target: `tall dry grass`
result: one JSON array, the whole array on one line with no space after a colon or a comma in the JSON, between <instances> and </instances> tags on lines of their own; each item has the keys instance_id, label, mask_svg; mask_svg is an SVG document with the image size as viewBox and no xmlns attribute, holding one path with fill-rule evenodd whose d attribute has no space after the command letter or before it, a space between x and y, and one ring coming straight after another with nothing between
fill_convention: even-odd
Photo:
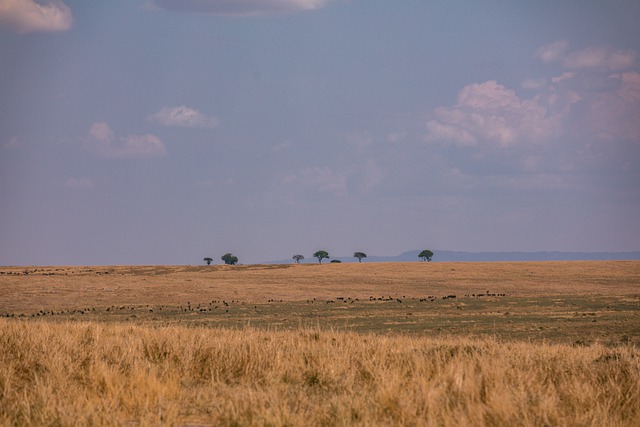
<instances>
[{"instance_id":1,"label":"tall dry grass","mask_svg":"<svg viewBox=\"0 0 640 427\"><path fill-rule=\"evenodd\" d=\"M366 335L308 329L290 331L228 330L173 327L146 327L118 324L24 322L0 319L0 425L182 425L186 424L225 425L395 425L412 426L504 425L627 426L640 425L640 350L633 347L606 348L601 346L577 347L466 339L448 339Z\"/></svg>"}]
</instances>

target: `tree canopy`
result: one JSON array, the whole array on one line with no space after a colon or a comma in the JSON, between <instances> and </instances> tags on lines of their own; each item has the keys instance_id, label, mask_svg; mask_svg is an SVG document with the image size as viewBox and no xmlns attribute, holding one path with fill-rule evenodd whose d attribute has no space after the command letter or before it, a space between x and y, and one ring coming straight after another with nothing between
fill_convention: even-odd
<instances>
[{"instance_id":1,"label":"tree canopy","mask_svg":"<svg viewBox=\"0 0 640 427\"><path fill-rule=\"evenodd\" d=\"M202 260L204 261L208 264L206 265L210 265L213 260L213 259L209 257L206 257Z\"/></svg>"},{"instance_id":2,"label":"tree canopy","mask_svg":"<svg viewBox=\"0 0 640 427\"><path fill-rule=\"evenodd\" d=\"M292 259L294 259L298 264L300 261L300 260L304 259L304 256L299 254L297 254L292 257Z\"/></svg>"},{"instance_id":3,"label":"tree canopy","mask_svg":"<svg viewBox=\"0 0 640 427\"><path fill-rule=\"evenodd\" d=\"M322 263L322 259L327 258L327 259L330 258L329 254L328 252L323 250L318 250L320 251L316 251L313 255L314 257L318 258L319 263Z\"/></svg>"},{"instance_id":4,"label":"tree canopy","mask_svg":"<svg viewBox=\"0 0 640 427\"><path fill-rule=\"evenodd\" d=\"M367 257L366 253L362 252L355 252L353 256L359 260L360 263L362 259Z\"/></svg>"},{"instance_id":5,"label":"tree canopy","mask_svg":"<svg viewBox=\"0 0 640 427\"><path fill-rule=\"evenodd\" d=\"M424 261L430 262L431 261L434 254L433 253L431 250L426 249L422 251L421 251L419 255L417 256L420 258Z\"/></svg>"},{"instance_id":6,"label":"tree canopy","mask_svg":"<svg viewBox=\"0 0 640 427\"><path fill-rule=\"evenodd\" d=\"M238 262L238 258L230 253L227 253L220 258L228 265L234 265Z\"/></svg>"}]
</instances>

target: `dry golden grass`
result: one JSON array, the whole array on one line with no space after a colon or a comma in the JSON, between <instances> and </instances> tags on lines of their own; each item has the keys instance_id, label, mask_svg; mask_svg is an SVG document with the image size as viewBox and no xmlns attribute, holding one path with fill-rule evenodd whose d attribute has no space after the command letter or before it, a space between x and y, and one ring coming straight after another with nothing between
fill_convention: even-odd
<instances>
[{"instance_id":1,"label":"dry golden grass","mask_svg":"<svg viewBox=\"0 0 640 427\"><path fill-rule=\"evenodd\" d=\"M107 267L6 267L0 269L0 313L24 310L57 309L84 307L104 307L127 304L142 305L180 305L188 301L237 300L248 303L261 303L269 300L300 301L314 298L328 299L343 295L362 299L371 296L393 296L422 297L426 295L469 294L489 291L517 296L564 295L627 295L639 293L640 277L640 261L566 262L426 263L379 263L224 266L129 266Z\"/></svg>"},{"instance_id":2,"label":"dry golden grass","mask_svg":"<svg viewBox=\"0 0 640 427\"><path fill-rule=\"evenodd\" d=\"M640 261L613 262L324 264L318 265L66 267L0 267L0 315L12 317L0 320L0 425L409 425L422 426L493 425L640 426ZM489 291L493 296L472 296ZM456 299L441 299L455 293Z\"/></svg>"},{"instance_id":3,"label":"dry golden grass","mask_svg":"<svg viewBox=\"0 0 640 427\"><path fill-rule=\"evenodd\" d=\"M360 334L304 329L292 331L237 330L173 327L148 327L118 324L26 322L0 319L0 425L313 425L492 426L497 425L640 426L640 350L627 345L611 349L598 345L577 348L563 345L537 345L521 342L501 342L490 339L448 339Z\"/></svg>"}]
</instances>

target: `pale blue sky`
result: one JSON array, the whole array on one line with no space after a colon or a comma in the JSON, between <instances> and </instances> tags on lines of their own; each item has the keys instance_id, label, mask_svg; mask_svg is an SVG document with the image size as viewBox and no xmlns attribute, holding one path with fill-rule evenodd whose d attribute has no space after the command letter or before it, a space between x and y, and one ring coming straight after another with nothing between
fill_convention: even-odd
<instances>
[{"instance_id":1,"label":"pale blue sky","mask_svg":"<svg viewBox=\"0 0 640 427\"><path fill-rule=\"evenodd\" d=\"M0 265L63 264L196 264L231 251L245 263L284 259L322 249L343 257L362 250L370 255L391 255L422 248L474 251L640 251L640 3L634 0L597 1L249 0L115 0L96 2L77 0L0 0Z\"/></svg>"}]
</instances>

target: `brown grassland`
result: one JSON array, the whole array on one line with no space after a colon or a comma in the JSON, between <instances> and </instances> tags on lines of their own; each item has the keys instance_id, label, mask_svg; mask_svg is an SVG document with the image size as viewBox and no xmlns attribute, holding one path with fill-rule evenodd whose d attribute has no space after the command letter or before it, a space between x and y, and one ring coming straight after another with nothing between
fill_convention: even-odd
<instances>
[{"instance_id":1,"label":"brown grassland","mask_svg":"<svg viewBox=\"0 0 640 427\"><path fill-rule=\"evenodd\" d=\"M223 266L0 267L0 425L416 425L495 425L640 426L640 261L573 262L453 263L380 263Z\"/></svg>"}]
</instances>

